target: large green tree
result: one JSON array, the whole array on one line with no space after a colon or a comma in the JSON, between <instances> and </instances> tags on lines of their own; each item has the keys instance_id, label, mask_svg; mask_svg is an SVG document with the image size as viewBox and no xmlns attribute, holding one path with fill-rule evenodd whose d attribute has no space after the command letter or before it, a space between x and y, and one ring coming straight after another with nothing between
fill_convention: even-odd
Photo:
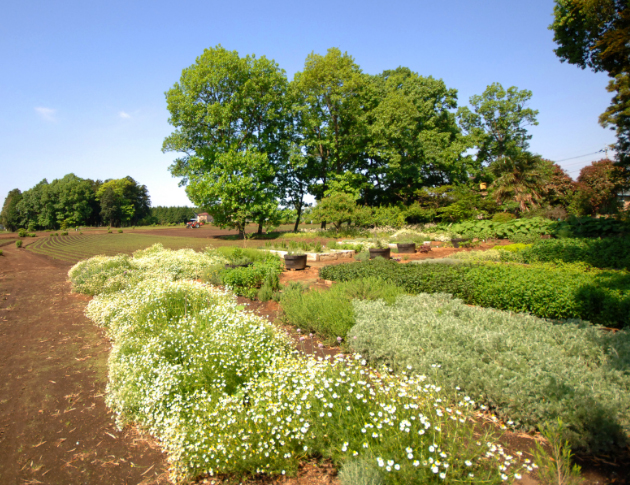
<instances>
[{"instance_id":1,"label":"large green tree","mask_svg":"<svg viewBox=\"0 0 630 485\"><path fill-rule=\"evenodd\" d=\"M518 156L528 149L531 136L527 131L527 126L538 124L536 117L539 111L526 107L532 96L531 91L519 89L513 86L506 90L500 83L493 83L480 95L475 95L470 98L471 109L467 107L460 108L458 114L460 124L464 132L477 149L476 160L477 168L481 169L501 158Z\"/></svg>"},{"instance_id":2,"label":"large green tree","mask_svg":"<svg viewBox=\"0 0 630 485\"><path fill-rule=\"evenodd\" d=\"M18 207L18 205L22 198L22 192L17 188L10 191L5 199L2 210L0 213L0 223L7 229L14 232L19 227L21 222Z\"/></svg>"},{"instance_id":3,"label":"large green tree","mask_svg":"<svg viewBox=\"0 0 630 485\"><path fill-rule=\"evenodd\" d=\"M457 91L446 87L442 80L421 76L407 68L400 67L370 78L369 100L366 104L369 108L365 116L367 123L366 161L362 171L372 187L367 193L366 201L372 204L404 202L408 204L421 187L429 187L467 180L466 157L461 156L468 146L457 125L454 111L457 107Z\"/></svg>"},{"instance_id":4,"label":"large green tree","mask_svg":"<svg viewBox=\"0 0 630 485\"><path fill-rule=\"evenodd\" d=\"M109 180L100 185L96 193L96 197L100 204L101 212L100 212L103 222L113 226L128 225L134 225L150 214L150 200L146 186L139 185L132 177L128 176L124 178Z\"/></svg>"},{"instance_id":5,"label":"large green tree","mask_svg":"<svg viewBox=\"0 0 630 485\"><path fill-rule=\"evenodd\" d=\"M215 159L212 166L202 171L192 171L185 190L191 201L200 206L208 207L208 212L214 217L214 223L220 227L236 228L244 238L247 223L253 221L263 225L268 218L275 218L278 208L276 191L267 181L273 177L275 169L265 154L252 149L244 151L231 151L219 154Z\"/></svg>"},{"instance_id":6,"label":"large green tree","mask_svg":"<svg viewBox=\"0 0 630 485\"><path fill-rule=\"evenodd\" d=\"M329 187L330 180L347 172L356 172L361 165L360 159L364 151L366 132L366 127L363 121L365 110L365 96L368 85L368 76L364 75L352 57L336 48L330 48L325 55L310 53L305 62L304 69L296 74L291 84L291 96L294 116L299 142L303 149L309 169L304 173L310 175L310 192L319 200L324 196Z\"/></svg>"},{"instance_id":7,"label":"large green tree","mask_svg":"<svg viewBox=\"0 0 630 485\"><path fill-rule=\"evenodd\" d=\"M587 67L595 71L603 71L613 78L608 87L609 91L615 93L611 106L600 118L600 122L605 126L611 125L618 132L617 152L619 160L626 167L630 166L630 97L628 93L630 82L630 3L626 0L556 0L554 10L554 20L550 28L554 33L554 40L558 46L555 52L561 60L577 65L583 69Z\"/></svg>"},{"instance_id":8,"label":"large green tree","mask_svg":"<svg viewBox=\"0 0 630 485\"><path fill-rule=\"evenodd\" d=\"M286 95L288 84L285 73L275 62L264 57L246 56L241 58L238 53L218 47L206 49L193 65L183 70L180 80L165 94L170 115L169 121L176 130L163 141L163 152L179 152L183 154L170 167L171 175L181 178L180 184L185 186L193 179L198 186L188 192L198 200L215 200L215 188L209 185L212 180L217 180L216 172L225 162L226 156L231 159L238 153L253 152L259 154L265 154L272 170L265 170L266 180L259 179L268 194L279 190L276 181L279 164L286 162L288 147L287 132L290 116ZM201 186L210 191L206 197L199 191ZM262 214L257 217L264 220L266 215ZM207 173L205 183L201 183Z\"/></svg>"}]
</instances>

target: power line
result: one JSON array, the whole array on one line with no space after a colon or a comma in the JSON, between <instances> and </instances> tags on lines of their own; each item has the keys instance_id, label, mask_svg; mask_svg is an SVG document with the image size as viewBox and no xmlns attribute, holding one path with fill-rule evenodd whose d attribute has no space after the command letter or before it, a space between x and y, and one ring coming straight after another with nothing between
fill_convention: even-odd
<instances>
[{"instance_id":1,"label":"power line","mask_svg":"<svg viewBox=\"0 0 630 485\"><path fill-rule=\"evenodd\" d=\"M587 156L592 155L599 153L603 153L607 151L606 149L601 149L597 151L592 153L582 155L568 158L560 160L557 160L556 163L557 163L569 160L580 158Z\"/></svg>"}]
</instances>

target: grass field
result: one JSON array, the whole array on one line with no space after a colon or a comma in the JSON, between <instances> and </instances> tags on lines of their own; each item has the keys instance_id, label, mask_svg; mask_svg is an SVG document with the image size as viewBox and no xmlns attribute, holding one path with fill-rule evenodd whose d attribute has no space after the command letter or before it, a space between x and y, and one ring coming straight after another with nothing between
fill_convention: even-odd
<instances>
[{"instance_id":1,"label":"grass field","mask_svg":"<svg viewBox=\"0 0 630 485\"><path fill-rule=\"evenodd\" d=\"M155 236L148 234L116 233L106 234L95 234L59 236L51 236L39 239L27 246L27 249L35 253L70 262L76 262L97 255L112 255L122 253L131 253L139 249L143 249L157 243L163 244L165 248L174 249L191 248L199 251L214 244L206 238L193 238L166 236Z\"/></svg>"}]
</instances>

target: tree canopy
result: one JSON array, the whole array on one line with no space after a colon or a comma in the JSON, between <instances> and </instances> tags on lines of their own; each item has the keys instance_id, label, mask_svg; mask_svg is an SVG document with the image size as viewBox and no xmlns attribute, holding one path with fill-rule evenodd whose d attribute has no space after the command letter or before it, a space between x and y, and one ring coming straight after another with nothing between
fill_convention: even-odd
<instances>
[{"instance_id":1,"label":"tree canopy","mask_svg":"<svg viewBox=\"0 0 630 485\"><path fill-rule=\"evenodd\" d=\"M554 51L562 62L568 62L580 67L608 73L612 78L607 89L615 94L610 107L600 116L600 123L604 126L609 126L616 131L618 141L616 146L619 163L630 168L630 5L627 0L556 0L554 10L554 21L550 27L554 32L554 40L558 46Z\"/></svg>"},{"instance_id":2,"label":"tree canopy","mask_svg":"<svg viewBox=\"0 0 630 485\"><path fill-rule=\"evenodd\" d=\"M146 186L140 185L131 177L103 182L80 178L72 173L49 183L45 178L33 187L23 192L16 189L10 192L5 200L1 219L6 227L12 230L19 228L26 228L30 230L64 228L85 225L99 225L103 222L114 225L136 224L150 213L150 201Z\"/></svg>"}]
</instances>

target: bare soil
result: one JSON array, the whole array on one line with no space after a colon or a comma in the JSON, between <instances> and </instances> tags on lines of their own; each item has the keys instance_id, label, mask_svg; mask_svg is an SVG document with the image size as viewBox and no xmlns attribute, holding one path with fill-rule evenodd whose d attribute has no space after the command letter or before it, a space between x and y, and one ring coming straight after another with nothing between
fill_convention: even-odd
<instances>
[{"instance_id":1,"label":"bare soil","mask_svg":"<svg viewBox=\"0 0 630 485\"><path fill-rule=\"evenodd\" d=\"M166 484L166 461L158 446L131 427L121 432L115 429L112 417L104 402L106 379L106 365L110 344L99 329L83 315L87 298L71 293L66 277L69 265L12 247L6 247L0 261L0 482L6 485L30 483L63 484Z\"/></svg>"}]
</instances>

